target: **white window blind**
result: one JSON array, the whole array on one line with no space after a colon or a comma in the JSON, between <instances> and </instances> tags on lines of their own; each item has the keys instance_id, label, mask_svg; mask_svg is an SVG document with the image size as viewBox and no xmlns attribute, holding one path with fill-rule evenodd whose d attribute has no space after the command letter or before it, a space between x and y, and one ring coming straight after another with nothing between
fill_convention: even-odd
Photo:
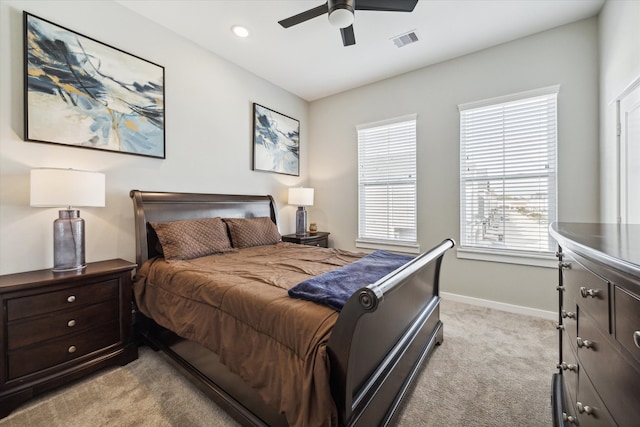
<instances>
[{"instance_id":1,"label":"white window blind","mask_svg":"<svg viewBox=\"0 0 640 427\"><path fill-rule=\"evenodd\" d=\"M521 255L525 253L543 254L553 252L554 245L548 233L548 226L556 217L556 190L557 100L558 86L513 96L460 106L460 166L461 248L472 248L490 251L495 250L505 254Z\"/></svg>"},{"instance_id":2,"label":"white window blind","mask_svg":"<svg viewBox=\"0 0 640 427\"><path fill-rule=\"evenodd\" d=\"M416 217L416 115L411 115L385 121L357 126L358 139L359 185L359 225L358 242L375 242L394 245L415 244L417 240Z\"/></svg>"}]
</instances>

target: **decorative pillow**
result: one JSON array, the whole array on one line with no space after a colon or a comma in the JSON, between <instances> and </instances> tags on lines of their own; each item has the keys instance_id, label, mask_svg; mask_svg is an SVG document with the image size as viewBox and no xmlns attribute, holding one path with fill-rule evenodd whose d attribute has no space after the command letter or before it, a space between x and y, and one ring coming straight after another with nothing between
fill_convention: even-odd
<instances>
[{"instance_id":1,"label":"decorative pillow","mask_svg":"<svg viewBox=\"0 0 640 427\"><path fill-rule=\"evenodd\" d=\"M233 250L229 240L226 226L222 219L218 217L190 220L184 220L168 222L150 222L157 235L160 242L165 259L172 260L190 259L218 253L228 252Z\"/></svg>"},{"instance_id":2,"label":"decorative pillow","mask_svg":"<svg viewBox=\"0 0 640 427\"><path fill-rule=\"evenodd\" d=\"M223 218L229 229L233 248L243 248L255 246L276 244L281 241L281 236L274 222L268 217L258 217L254 218Z\"/></svg>"}]
</instances>

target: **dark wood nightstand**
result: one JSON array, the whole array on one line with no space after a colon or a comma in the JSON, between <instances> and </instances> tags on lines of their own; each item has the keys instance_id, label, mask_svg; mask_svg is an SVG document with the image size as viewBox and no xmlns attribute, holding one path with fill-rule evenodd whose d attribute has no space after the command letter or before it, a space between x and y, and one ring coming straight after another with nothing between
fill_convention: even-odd
<instances>
[{"instance_id":1,"label":"dark wood nightstand","mask_svg":"<svg viewBox=\"0 0 640 427\"><path fill-rule=\"evenodd\" d=\"M0 276L0 305L2 312L0 319L0 418L6 417L15 407L39 393L77 379L106 366L127 364L138 357L138 350L133 340L132 327L132 272L137 265L120 259L91 263L81 272L54 273L50 269Z\"/></svg>"},{"instance_id":2,"label":"dark wood nightstand","mask_svg":"<svg viewBox=\"0 0 640 427\"><path fill-rule=\"evenodd\" d=\"M292 234L282 236L282 240L285 242L288 242L306 245L324 247L328 247L328 238L329 232L318 232L314 235L308 234L304 235L300 235Z\"/></svg>"}]
</instances>

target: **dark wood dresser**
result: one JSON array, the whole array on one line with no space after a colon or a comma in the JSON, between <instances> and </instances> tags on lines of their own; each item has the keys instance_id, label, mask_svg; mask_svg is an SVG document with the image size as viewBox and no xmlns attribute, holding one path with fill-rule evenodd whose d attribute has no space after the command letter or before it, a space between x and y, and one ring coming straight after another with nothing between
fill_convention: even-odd
<instances>
[{"instance_id":1,"label":"dark wood dresser","mask_svg":"<svg viewBox=\"0 0 640 427\"><path fill-rule=\"evenodd\" d=\"M638 426L640 422L640 225L569 223L553 223L550 228L550 234L558 243L559 273L559 322L559 353L558 372L553 375L552 390L553 417L555 426Z\"/></svg>"},{"instance_id":2,"label":"dark wood dresser","mask_svg":"<svg viewBox=\"0 0 640 427\"><path fill-rule=\"evenodd\" d=\"M0 418L7 416L15 407L37 394L79 378L106 366L123 365L137 358L138 354L132 335L132 297L131 292L132 272L136 265L126 261L117 259L87 264L87 268L80 272L55 273L50 270L44 270L0 276L0 306L2 311L0 319Z\"/></svg>"}]
</instances>

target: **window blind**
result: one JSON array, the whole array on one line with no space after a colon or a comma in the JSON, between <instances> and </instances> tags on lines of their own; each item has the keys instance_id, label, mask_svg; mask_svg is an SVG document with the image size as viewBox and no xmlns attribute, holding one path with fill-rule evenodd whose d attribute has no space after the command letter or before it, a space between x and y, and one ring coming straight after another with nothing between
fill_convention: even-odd
<instances>
[{"instance_id":1,"label":"window blind","mask_svg":"<svg viewBox=\"0 0 640 427\"><path fill-rule=\"evenodd\" d=\"M539 90L543 93L529 92L523 97L513 96L506 102L488 103L484 105L460 106L460 167L461 247L505 251L520 255L524 252L545 253L554 251L553 243L548 233L548 226L556 217L556 200L557 88Z\"/></svg>"},{"instance_id":2,"label":"window blind","mask_svg":"<svg viewBox=\"0 0 640 427\"><path fill-rule=\"evenodd\" d=\"M359 226L358 241L378 241L382 243L413 243L417 242L416 218L416 116L412 115L386 121L357 126L358 139L359 205Z\"/></svg>"}]
</instances>

